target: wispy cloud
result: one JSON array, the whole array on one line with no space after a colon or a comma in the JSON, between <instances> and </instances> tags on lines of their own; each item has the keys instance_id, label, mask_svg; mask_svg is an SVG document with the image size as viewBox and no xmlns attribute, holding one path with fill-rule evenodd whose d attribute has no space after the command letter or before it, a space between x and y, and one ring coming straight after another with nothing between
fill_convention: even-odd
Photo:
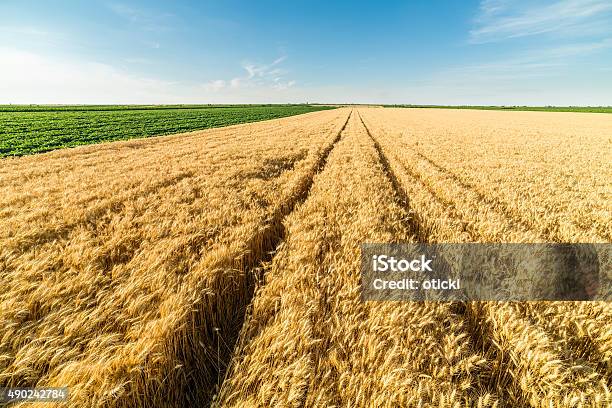
<instances>
[{"instance_id":1,"label":"wispy cloud","mask_svg":"<svg viewBox=\"0 0 612 408\"><path fill-rule=\"evenodd\" d=\"M566 69L574 65L577 59L608 49L612 49L612 37L601 40L566 44L544 48L535 48L522 50L498 59L460 66L450 67L437 73L433 77L436 82L448 83L448 78L457 83L474 84L474 83L483 84L484 82L493 83L497 81L505 81L509 83L517 83L524 80L538 78L549 78L563 75Z\"/></svg>"},{"instance_id":2,"label":"wispy cloud","mask_svg":"<svg viewBox=\"0 0 612 408\"><path fill-rule=\"evenodd\" d=\"M250 80L246 76L229 80L221 79L204 84L182 79L177 80L139 74L128 67L116 66L106 62L94 61L81 58L58 57L11 47L0 46L1 62L0 69L0 103L27 104L33 103L76 104L111 104L115 103L130 104L189 103L287 103L304 101L304 96L299 88L292 88L294 81L284 81L276 82L265 74L256 77L266 78L266 83L257 84L254 77ZM274 89L283 89L283 92L270 92ZM140 63L145 61L136 60L132 63Z\"/></svg>"},{"instance_id":3,"label":"wispy cloud","mask_svg":"<svg viewBox=\"0 0 612 408\"><path fill-rule=\"evenodd\" d=\"M5 25L0 22L0 46L18 46L34 49L60 49L70 45L77 46L81 44L79 39L56 27L40 25L22 24L7 24ZM0 65L4 64L4 55L0 55Z\"/></svg>"},{"instance_id":4,"label":"wispy cloud","mask_svg":"<svg viewBox=\"0 0 612 408\"><path fill-rule=\"evenodd\" d=\"M281 82L276 79L275 78L275 83L272 87L279 90L283 90L291 88L296 84L296 81L295 80L291 80L286 82Z\"/></svg>"},{"instance_id":5,"label":"wispy cloud","mask_svg":"<svg viewBox=\"0 0 612 408\"><path fill-rule=\"evenodd\" d=\"M137 8L121 3L112 3L108 4L108 8L120 17L128 21L135 26L144 31L167 31L171 29L171 19L175 17L172 13L161 13L141 8Z\"/></svg>"},{"instance_id":6,"label":"wispy cloud","mask_svg":"<svg viewBox=\"0 0 612 408\"><path fill-rule=\"evenodd\" d=\"M557 0L552 2L532 1L482 0L480 4L479 13L475 21L475 26L470 32L470 43L484 43L528 36L547 34L565 37L612 33L612 2L608 0Z\"/></svg>"},{"instance_id":7,"label":"wispy cloud","mask_svg":"<svg viewBox=\"0 0 612 408\"><path fill-rule=\"evenodd\" d=\"M70 36L63 32L43 26L27 25L29 24L19 25L4 25L0 24L0 44L21 44L28 43L35 46L46 47L54 47L63 45L72 40Z\"/></svg>"},{"instance_id":8,"label":"wispy cloud","mask_svg":"<svg viewBox=\"0 0 612 408\"><path fill-rule=\"evenodd\" d=\"M33 52L4 47L0 47L0 53L2 60L0 67L0 97L3 103L151 103L160 100L165 101L182 100L174 97L178 92L180 84L176 82L139 76L105 63L62 58L55 58Z\"/></svg>"},{"instance_id":9,"label":"wispy cloud","mask_svg":"<svg viewBox=\"0 0 612 408\"><path fill-rule=\"evenodd\" d=\"M154 61L150 59L146 58L138 57L129 57L122 59L127 63L131 64L146 65L153 65Z\"/></svg>"},{"instance_id":10,"label":"wispy cloud","mask_svg":"<svg viewBox=\"0 0 612 408\"><path fill-rule=\"evenodd\" d=\"M525 96L525 101L542 101L556 93L563 96L566 104L573 100L567 82L580 65L601 59L604 51L612 48L612 2L608 0L556 0L552 1L532 0L482 0L473 27L469 33L469 41L472 45L501 42L512 43L512 48L501 44L498 50L490 52L480 61L473 61L464 65L445 68L431 74L428 87L455 90L457 95L466 95L466 104L470 99L497 103L507 100L520 101L521 91ZM595 96L601 92L583 86L580 90L572 89L576 94L575 103L584 103L588 98L581 99L590 92ZM547 103L562 103L561 100L551 100ZM502 95L516 95L506 99ZM518 41L529 37L529 41Z\"/></svg>"},{"instance_id":11,"label":"wispy cloud","mask_svg":"<svg viewBox=\"0 0 612 408\"><path fill-rule=\"evenodd\" d=\"M281 56L273 61L272 63L265 65L257 64L248 62L244 62L242 65L247 72L247 79L260 78L264 78L269 76L278 75L284 75L284 71L280 69L275 67L285 61L287 57L285 56Z\"/></svg>"},{"instance_id":12,"label":"wispy cloud","mask_svg":"<svg viewBox=\"0 0 612 408\"><path fill-rule=\"evenodd\" d=\"M218 91L225 89L231 89L235 90L240 88L257 87L267 88L279 90L285 90L292 87L296 84L296 80L291 80L285 79L289 72L280 66L288 57L282 56L267 64L259 64L246 61L241 64L245 72L244 76L235 77L228 80L218 79L209 82L203 85L207 90Z\"/></svg>"},{"instance_id":13,"label":"wispy cloud","mask_svg":"<svg viewBox=\"0 0 612 408\"><path fill-rule=\"evenodd\" d=\"M562 58L560 59L577 56L586 55L612 48L612 37L594 41L584 42L560 45L543 50L539 50L532 53L533 58L548 58L546 59Z\"/></svg>"},{"instance_id":14,"label":"wispy cloud","mask_svg":"<svg viewBox=\"0 0 612 408\"><path fill-rule=\"evenodd\" d=\"M51 35L55 35L47 30L32 26L4 26L0 28L0 33L19 35L31 36L36 37L45 37Z\"/></svg>"},{"instance_id":15,"label":"wispy cloud","mask_svg":"<svg viewBox=\"0 0 612 408\"><path fill-rule=\"evenodd\" d=\"M156 41L145 41L143 42L146 47L153 49L160 49L161 47L160 43Z\"/></svg>"},{"instance_id":16,"label":"wispy cloud","mask_svg":"<svg viewBox=\"0 0 612 408\"><path fill-rule=\"evenodd\" d=\"M212 92L210 91L215 92L223 89L226 88L227 84L225 80L213 80L203 85L204 89L207 91Z\"/></svg>"},{"instance_id":17,"label":"wispy cloud","mask_svg":"<svg viewBox=\"0 0 612 408\"><path fill-rule=\"evenodd\" d=\"M420 95L436 95L429 101L416 103L437 103L436 98L455 104L526 104L543 105L547 104L584 105L606 105L610 103L610 97L606 94L610 84L592 80L593 86L583 83L570 83L566 80L579 61L612 48L612 37L599 40L552 44L547 47L535 47L516 51L478 62L448 67L431 73L428 79L414 82L409 92Z\"/></svg>"}]
</instances>

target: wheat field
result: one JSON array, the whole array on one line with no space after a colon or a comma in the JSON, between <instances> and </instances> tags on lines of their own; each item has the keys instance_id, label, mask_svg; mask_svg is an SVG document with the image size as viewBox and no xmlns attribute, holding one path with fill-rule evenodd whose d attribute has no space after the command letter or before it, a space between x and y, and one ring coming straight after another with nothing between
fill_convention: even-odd
<instances>
[{"instance_id":1,"label":"wheat field","mask_svg":"<svg viewBox=\"0 0 612 408\"><path fill-rule=\"evenodd\" d=\"M612 407L612 305L608 302L365 302L360 299L359 256L362 242L612 242L612 117L600 114L346 107L268 121L156 138L89 146L0 161L0 386L69 386L68 407L201 406L240 407L396 407Z\"/></svg>"}]
</instances>

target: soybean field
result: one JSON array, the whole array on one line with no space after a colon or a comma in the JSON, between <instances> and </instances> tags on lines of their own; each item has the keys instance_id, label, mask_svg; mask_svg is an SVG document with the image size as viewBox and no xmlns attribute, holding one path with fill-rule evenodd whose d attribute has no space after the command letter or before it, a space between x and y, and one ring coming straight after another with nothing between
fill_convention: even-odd
<instances>
[{"instance_id":1,"label":"soybean field","mask_svg":"<svg viewBox=\"0 0 612 408\"><path fill-rule=\"evenodd\" d=\"M326 109L330 107L302 105L244 105L240 106L178 105L141 106L135 105L109 105L103 106L89 105L77 106L29 105L1 105L0 110L0 157L17 156L88 144L163 135L278 118Z\"/></svg>"}]
</instances>

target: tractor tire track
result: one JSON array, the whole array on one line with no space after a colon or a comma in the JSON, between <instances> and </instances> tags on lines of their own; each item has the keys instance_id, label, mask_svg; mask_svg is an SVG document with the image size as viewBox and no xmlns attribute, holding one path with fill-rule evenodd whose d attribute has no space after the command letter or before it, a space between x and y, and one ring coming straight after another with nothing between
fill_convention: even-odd
<instances>
[{"instance_id":1,"label":"tractor tire track","mask_svg":"<svg viewBox=\"0 0 612 408\"><path fill-rule=\"evenodd\" d=\"M401 182L397 177L392 170L392 167L384 153L382 148L378 142L373 136L363 120L362 116L358 113L358 117L366 132L372 141L379 160L383 168L383 172L392 185L398 202L403 208L410 209L410 199L406 191L403 187ZM416 238L424 242L427 242L428 232L424 222L417 213L412 212L410 217L405 220L405 225L408 230L414 233Z\"/></svg>"},{"instance_id":2,"label":"tractor tire track","mask_svg":"<svg viewBox=\"0 0 612 408\"><path fill-rule=\"evenodd\" d=\"M216 377L217 389L205 396L206 404L214 403L215 394L218 390L227 371L235 350L239 347L238 340L248 318L248 314L255 291L256 283L262 281L264 268L272 259L277 249L286 239L287 232L284 223L285 219L293 212L295 208L307 199L314 182L314 178L325 168L329 155L340 140L353 113L351 110L344 123L330 144L323 149L319 155L319 159L306 177L304 177L283 203L277 207L267 222L265 227L261 229L244 244L245 250L235 257L231 257L230 265L223 262L216 267L220 269L235 268L243 270L247 292L244 297L237 297L242 300L230 308L238 311L233 325L234 329L222 335L220 331L214 331L207 334L214 340L208 344L222 343L226 345L224 354L220 356L209 356L210 362L215 365L211 376ZM213 303L213 309L227 308L225 299L216 290L209 301ZM196 322L200 317L195 315L190 318ZM197 387L195 383L186 388ZM223 313L214 313L214 315L223 316ZM216 274L220 277L225 274Z\"/></svg>"},{"instance_id":3,"label":"tractor tire track","mask_svg":"<svg viewBox=\"0 0 612 408\"><path fill-rule=\"evenodd\" d=\"M409 210L411 217L409 221L409 225L420 242L431 242L430 232L432 229L432 225L415 211L411 209L410 198L408 193L392 170L389 161L385 155L383 149L371 133L368 127L360 116L361 121L375 144L376 149L379 153L384 168L395 188L402 204ZM467 222L463 219L457 210L454 203L446 200L438 194L436 192L417 171L399 160L397 156L393 155L392 158L404 172L408 176L424 188L439 204L443 206L454 219L460 223L464 231L467 232L472 240L477 240L478 235L475 229Z\"/></svg>"},{"instance_id":4,"label":"tractor tire track","mask_svg":"<svg viewBox=\"0 0 612 408\"><path fill-rule=\"evenodd\" d=\"M410 200L398 177L394 174L391 165L382 148L365 123L360 115L358 116L368 135L372 140L385 174L392 184L400 204L406 208L410 208L409 205ZM427 222L417 213L413 212L411 217L407 222L407 226L409 230L414 232L421 242L430 242ZM475 340L469 328L468 322L465 315L465 307L462 302L454 302L451 308L463 322L463 330L472 340L469 345L470 350L475 354L482 355L477 350ZM480 380L484 380L483 385L488 393L498 399L500 408L505 406L504 400L507 400L507 396L500 397L497 391L493 385L492 377L493 373L490 371L483 371L478 376ZM422 184L435 197L449 209L452 203L447 204L435 194L417 174L402 166L410 176ZM477 391L474 389L474 395L477 399ZM464 223L466 230L470 227Z\"/></svg>"}]
</instances>

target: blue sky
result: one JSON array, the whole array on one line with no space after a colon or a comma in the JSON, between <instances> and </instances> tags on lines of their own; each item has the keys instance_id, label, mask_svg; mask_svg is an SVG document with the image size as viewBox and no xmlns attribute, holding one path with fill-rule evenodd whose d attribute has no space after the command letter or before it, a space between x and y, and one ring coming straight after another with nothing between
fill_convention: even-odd
<instances>
[{"instance_id":1,"label":"blue sky","mask_svg":"<svg viewBox=\"0 0 612 408\"><path fill-rule=\"evenodd\" d=\"M359 103L586 105L612 105L612 0L509 1L505 0L459 1L231 1L55 1L1 0L0 5L0 103L245 103L316 102Z\"/></svg>"}]
</instances>

